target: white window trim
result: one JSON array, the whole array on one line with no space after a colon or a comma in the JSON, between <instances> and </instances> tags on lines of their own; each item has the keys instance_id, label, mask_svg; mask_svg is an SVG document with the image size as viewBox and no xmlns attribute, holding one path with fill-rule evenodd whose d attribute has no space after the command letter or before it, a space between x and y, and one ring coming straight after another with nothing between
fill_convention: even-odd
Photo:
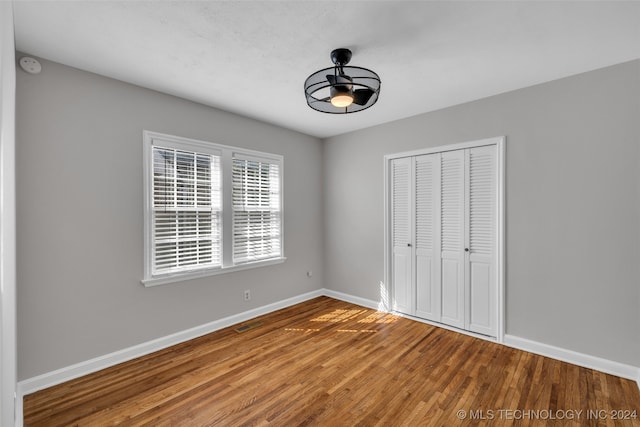
<instances>
[{"instance_id":1,"label":"white window trim","mask_svg":"<svg viewBox=\"0 0 640 427\"><path fill-rule=\"evenodd\" d=\"M231 161L232 157L255 158L271 161L280 165L280 176L281 190L284 181L283 170L283 156L279 155L175 136L144 130L143 135L144 234L144 275L141 283L147 287L194 279L283 263L286 259L284 244L284 203L282 190L280 195L281 233L281 257L236 265L232 265L232 256L233 252L231 235L232 229L233 214L230 197L224 195L231 192L232 178ZM152 180L150 174L153 168L152 148L154 140L161 140L161 146L169 148L177 148L181 149L190 148L194 151L221 156L223 201L222 208L222 267L202 268L191 271L153 275L151 250L153 246L152 214L151 191Z\"/></svg>"},{"instance_id":2,"label":"white window trim","mask_svg":"<svg viewBox=\"0 0 640 427\"><path fill-rule=\"evenodd\" d=\"M279 264L286 262L286 257L272 259L259 261L252 263L247 263L230 267L220 267L208 269L198 269L200 270L181 273L168 274L147 279L140 280L147 287L166 284L207 277L222 274Z\"/></svg>"}]
</instances>

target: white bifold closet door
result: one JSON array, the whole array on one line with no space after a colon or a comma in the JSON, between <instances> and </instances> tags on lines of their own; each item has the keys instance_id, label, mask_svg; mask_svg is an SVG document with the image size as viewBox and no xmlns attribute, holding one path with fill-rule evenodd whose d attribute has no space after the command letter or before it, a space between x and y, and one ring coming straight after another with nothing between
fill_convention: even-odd
<instances>
[{"instance_id":1,"label":"white bifold closet door","mask_svg":"<svg viewBox=\"0 0 640 427\"><path fill-rule=\"evenodd\" d=\"M491 145L465 150L465 161L467 168L465 189L467 202L465 215L467 232L466 255L467 283L466 288L469 293L466 298L468 315L465 328L471 331L496 337L497 329L497 236L496 145Z\"/></svg>"},{"instance_id":2,"label":"white bifold closet door","mask_svg":"<svg viewBox=\"0 0 640 427\"><path fill-rule=\"evenodd\" d=\"M441 280L442 288L442 311L441 322L459 328L465 328L465 230L465 150L460 150L441 153L441 189L440 193L441 205L441 253L440 251L442 274Z\"/></svg>"},{"instance_id":3,"label":"white bifold closet door","mask_svg":"<svg viewBox=\"0 0 640 427\"><path fill-rule=\"evenodd\" d=\"M391 167L392 184L391 189L391 198L392 246L393 279L394 285L394 309L400 312L407 313L413 312L413 300L414 284L412 270L412 232L413 228L411 214L412 207L411 186L413 172L411 158L401 158L393 161Z\"/></svg>"},{"instance_id":4,"label":"white bifold closet door","mask_svg":"<svg viewBox=\"0 0 640 427\"><path fill-rule=\"evenodd\" d=\"M414 211L415 225L415 261L416 305L414 314L419 317L436 321L440 321L441 305L440 268L439 255L440 229L437 225L440 219L440 205L438 197L440 182L440 171L439 154L431 154L414 157L414 167L415 171L413 193L415 197Z\"/></svg>"},{"instance_id":5,"label":"white bifold closet door","mask_svg":"<svg viewBox=\"0 0 640 427\"><path fill-rule=\"evenodd\" d=\"M496 190L496 145L478 147L395 159L391 161L391 230L393 246L392 271L394 309L400 312L494 337L497 331L496 221L497 213Z\"/></svg>"}]
</instances>

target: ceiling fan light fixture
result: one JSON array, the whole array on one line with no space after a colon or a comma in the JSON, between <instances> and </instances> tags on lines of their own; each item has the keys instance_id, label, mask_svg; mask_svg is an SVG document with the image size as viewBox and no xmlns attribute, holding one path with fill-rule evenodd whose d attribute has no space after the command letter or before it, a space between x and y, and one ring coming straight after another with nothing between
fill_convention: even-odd
<instances>
[{"instance_id":1,"label":"ceiling fan light fixture","mask_svg":"<svg viewBox=\"0 0 640 427\"><path fill-rule=\"evenodd\" d=\"M306 79L304 87L307 103L313 110L334 114L346 114L364 110L374 105L377 101L380 90L381 81L378 75L371 70L362 67L346 66L352 55L350 49L341 48L331 51L331 57L334 67L322 69L312 74Z\"/></svg>"},{"instance_id":2,"label":"ceiling fan light fixture","mask_svg":"<svg viewBox=\"0 0 640 427\"><path fill-rule=\"evenodd\" d=\"M330 87L330 101L333 106L339 108L345 108L350 106L354 101L354 99L352 91L347 89L347 90L336 88L338 87Z\"/></svg>"}]
</instances>

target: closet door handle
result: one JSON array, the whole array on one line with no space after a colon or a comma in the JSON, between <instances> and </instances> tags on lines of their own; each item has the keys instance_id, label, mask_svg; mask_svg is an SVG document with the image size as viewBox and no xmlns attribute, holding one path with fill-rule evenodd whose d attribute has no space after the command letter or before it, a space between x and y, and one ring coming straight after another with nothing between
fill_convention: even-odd
<instances>
[{"instance_id":1,"label":"closet door handle","mask_svg":"<svg viewBox=\"0 0 640 427\"><path fill-rule=\"evenodd\" d=\"M469 252L470 251L469 248L465 248L465 252Z\"/></svg>"},{"instance_id":2,"label":"closet door handle","mask_svg":"<svg viewBox=\"0 0 640 427\"><path fill-rule=\"evenodd\" d=\"M411 243L407 243L407 246L410 247L412 246Z\"/></svg>"}]
</instances>

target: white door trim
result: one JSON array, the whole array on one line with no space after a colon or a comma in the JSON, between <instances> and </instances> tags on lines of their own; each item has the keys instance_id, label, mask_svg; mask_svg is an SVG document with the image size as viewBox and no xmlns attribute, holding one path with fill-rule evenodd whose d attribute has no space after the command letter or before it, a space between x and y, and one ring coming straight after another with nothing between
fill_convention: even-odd
<instances>
[{"instance_id":1,"label":"white door trim","mask_svg":"<svg viewBox=\"0 0 640 427\"><path fill-rule=\"evenodd\" d=\"M385 309L392 310L392 302L390 298L393 294L391 286L392 281L391 272L391 226L390 222L391 216L390 189L391 182L390 171L390 164L393 159L478 147L489 145L496 145L497 155L496 171L497 175L497 217L496 221L497 277L497 327L496 342L503 343L506 328L505 315L505 196L505 157L506 139L503 135L502 136L451 144L385 155L383 168L384 176L384 286L381 286L381 301L387 301Z\"/></svg>"},{"instance_id":2,"label":"white door trim","mask_svg":"<svg viewBox=\"0 0 640 427\"><path fill-rule=\"evenodd\" d=\"M0 203L0 314L0 426L13 426L15 422L17 370L16 341L16 237L15 164L15 103L16 81L14 30L13 19L13 2L0 2Z\"/></svg>"}]
</instances>

